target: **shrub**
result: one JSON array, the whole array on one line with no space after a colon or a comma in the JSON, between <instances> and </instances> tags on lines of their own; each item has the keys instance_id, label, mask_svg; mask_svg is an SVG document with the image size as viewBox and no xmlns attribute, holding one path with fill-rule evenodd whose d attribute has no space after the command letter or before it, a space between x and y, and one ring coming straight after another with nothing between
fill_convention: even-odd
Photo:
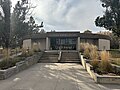
<instances>
[{"instance_id":1,"label":"shrub","mask_svg":"<svg viewBox=\"0 0 120 90\"><path fill-rule=\"evenodd\" d=\"M112 67L109 60L110 59L110 55L109 52L105 51L101 51L100 55L101 61L100 65L99 66L100 69L103 74L106 73L111 72L112 71Z\"/></svg>"},{"instance_id":2,"label":"shrub","mask_svg":"<svg viewBox=\"0 0 120 90\"><path fill-rule=\"evenodd\" d=\"M84 49L85 43L80 43L80 50L82 54L84 51Z\"/></svg>"},{"instance_id":3,"label":"shrub","mask_svg":"<svg viewBox=\"0 0 120 90\"><path fill-rule=\"evenodd\" d=\"M89 54L90 52L88 48L87 47L84 51L84 57L88 59L90 56Z\"/></svg>"},{"instance_id":4,"label":"shrub","mask_svg":"<svg viewBox=\"0 0 120 90\"><path fill-rule=\"evenodd\" d=\"M88 58L86 59L90 58L90 49L91 47L89 43L85 43L84 46L84 52L83 53L85 58Z\"/></svg>"},{"instance_id":5,"label":"shrub","mask_svg":"<svg viewBox=\"0 0 120 90\"><path fill-rule=\"evenodd\" d=\"M25 49L22 49L22 55L21 53L20 57L28 57L33 55L34 53L33 49L27 49L29 50Z\"/></svg>"},{"instance_id":6,"label":"shrub","mask_svg":"<svg viewBox=\"0 0 120 90\"><path fill-rule=\"evenodd\" d=\"M98 56L99 58L97 49L93 44L92 46L93 50L91 50L90 55L91 62L90 63L93 67L93 68L95 71L98 67L99 65Z\"/></svg>"},{"instance_id":7,"label":"shrub","mask_svg":"<svg viewBox=\"0 0 120 90\"><path fill-rule=\"evenodd\" d=\"M10 57L10 49L4 49L3 52L4 59L9 59Z\"/></svg>"},{"instance_id":8,"label":"shrub","mask_svg":"<svg viewBox=\"0 0 120 90\"><path fill-rule=\"evenodd\" d=\"M21 61L25 59L25 58L20 57L16 57L14 58L10 58L8 59L10 60L6 59L0 62L0 69L5 70L3 69L7 69L16 65L16 63Z\"/></svg>"}]
</instances>

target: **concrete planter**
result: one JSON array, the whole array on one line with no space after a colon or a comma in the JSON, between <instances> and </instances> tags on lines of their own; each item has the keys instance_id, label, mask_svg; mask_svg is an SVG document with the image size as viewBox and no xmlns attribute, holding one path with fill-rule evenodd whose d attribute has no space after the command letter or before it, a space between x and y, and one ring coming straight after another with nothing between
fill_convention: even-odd
<instances>
[{"instance_id":1,"label":"concrete planter","mask_svg":"<svg viewBox=\"0 0 120 90\"><path fill-rule=\"evenodd\" d=\"M5 70L0 70L0 80L3 80L13 75L14 74L15 74L21 71L26 69L31 66L37 63L39 59L42 55L42 53L38 53L40 54L37 54L27 58L23 61L16 63L16 66L9 68Z\"/></svg>"},{"instance_id":2,"label":"concrete planter","mask_svg":"<svg viewBox=\"0 0 120 90\"><path fill-rule=\"evenodd\" d=\"M94 80L96 83L100 83L113 84L120 84L120 76L114 76L104 75L100 75L94 72L93 69L92 64L91 66L88 62L87 64L84 58L83 60L83 56L81 56L81 61L83 66ZM119 70L120 70L120 66L113 66L116 68Z\"/></svg>"}]
</instances>

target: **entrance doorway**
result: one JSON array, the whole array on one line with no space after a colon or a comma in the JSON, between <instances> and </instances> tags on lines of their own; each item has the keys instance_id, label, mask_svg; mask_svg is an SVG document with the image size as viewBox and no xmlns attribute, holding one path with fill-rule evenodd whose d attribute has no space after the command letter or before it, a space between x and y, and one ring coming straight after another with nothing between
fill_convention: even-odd
<instances>
[{"instance_id":1,"label":"entrance doorway","mask_svg":"<svg viewBox=\"0 0 120 90\"><path fill-rule=\"evenodd\" d=\"M77 38L65 37L63 38L50 38L50 44L51 50L76 50Z\"/></svg>"}]
</instances>

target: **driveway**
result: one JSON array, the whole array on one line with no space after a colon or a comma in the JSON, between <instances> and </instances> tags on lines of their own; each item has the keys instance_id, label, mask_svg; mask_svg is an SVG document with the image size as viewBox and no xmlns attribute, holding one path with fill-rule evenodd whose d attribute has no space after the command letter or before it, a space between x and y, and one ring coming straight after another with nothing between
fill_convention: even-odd
<instances>
[{"instance_id":1,"label":"driveway","mask_svg":"<svg viewBox=\"0 0 120 90\"><path fill-rule=\"evenodd\" d=\"M38 63L30 68L19 73L5 80L0 81L0 90L120 90L120 85L101 84L96 84L91 78L88 73L84 70L80 64L68 63Z\"/></svg>"}]
</instances>

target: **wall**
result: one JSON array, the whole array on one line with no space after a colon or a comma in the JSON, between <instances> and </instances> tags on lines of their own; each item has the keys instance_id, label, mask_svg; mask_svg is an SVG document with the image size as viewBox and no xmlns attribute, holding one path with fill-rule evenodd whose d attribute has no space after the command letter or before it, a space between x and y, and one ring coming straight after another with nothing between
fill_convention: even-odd
<instances>
[{"instance_id":1,"label":"wall","mask_svg":"<svg viewBox=\"0 0 120 90\"><path fill-rule=\"evenodd\" d=\"M25 49L29 49L27 48L31 49L32 45L31 47L31 39L27 39L23 41L23 48Z\"/></svg>"},{"instance_id":2,"label":"wall","mask_svg":"<svg viewBox=\"0 0 120 90\"><path fill-rule=\"evenodd\" d=\"M38 39L40 40L36 40L34 43L34 39L33 42L33 46L36 42L36 44L38 44L39 49L43 51L44 50L46 49L46 39Z\"/></svg>"},{"instance_id":3,"label":"wall","mask_svg":"<svg viewBox=\"0 0 120 90\"><path fill-rule=\"evenodd\" d=\"M110 40L100 39L99 40L99 45L98 46L99 50L110 50Z\"/></svg>"}]
</instances>

